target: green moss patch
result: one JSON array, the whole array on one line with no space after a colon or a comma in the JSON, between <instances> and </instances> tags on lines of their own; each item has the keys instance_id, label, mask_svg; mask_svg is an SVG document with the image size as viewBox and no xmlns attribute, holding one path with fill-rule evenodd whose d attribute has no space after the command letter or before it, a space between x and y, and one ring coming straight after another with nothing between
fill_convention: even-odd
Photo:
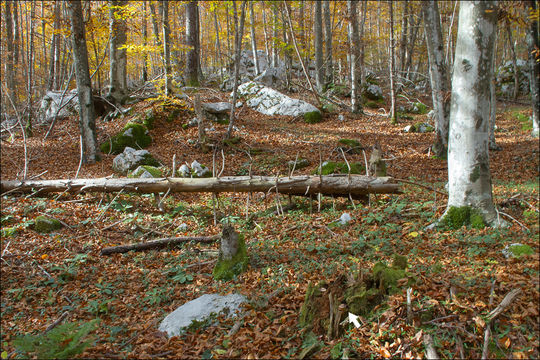
<instances>
[{"instance_id":1,"label":"green moss patch","mask_svg":"<svg viewBox=\"0 0 540 360\"><path fill-rule=\"evenodd\" d=\"M450 207L442 218L439 223L442 227L447 229L456 230L464 226L470 226L476 229L483 229L486 225L482 215L477 209L472 208L468 206L464 206L460 207Z\"/></svg>"},{"instance_id":2,"label":"green moss patch","mask_svg":"<svg viewBox=\"0 0 540 360\"><path fill-rule=\"evenodd\" d=\"M62 228L63 226L59 221L53 218L48 217L44 216L38 216L34 221L34 230L39 233L49 233Z\"/></svg>"},{"instance_id":3,"label":"green moss patch","mask_svg":"<svg viewBox=\"0 0 540 360\"><path fill-rule=\"evenodd\" d=\"M319 112L321 111L311 111L313 112L308 112L304 114L304 121L309 124L319 123L322 119L322 114Z\"/></svg>"},{"instance_id":4,"label":"green moss patch","mask_svg":"<svg viewBox=\"0 0 540 360\"><path fill-rule=\"evenodd\" d=\"M426 105L420 102L414 102L416 103L412 103L410 107L408 108L408 112L414 114L426 114L428 113L428 109Z\"/></svg>"},{"instance_id":5,"label":"green moss patch","mask_svg":"<svg viewBox=\"0 0 540 360\"><path fill-rule=\"evenodd\" d=\"M149 146L152 140L148 133L146 126L136 123L128 123L121 132L114 136L109 141L103 142L100 146L102 153L109 154L117 154L122 153L127 146L137 149Z\"/></svg>"},{"instance_id":6,"label":"green moss patch","mask_svg":"<svg viewBox=\"0 0 540 360\"><path fill-rule=\"evenodd\" d=\"M341 162L325 161L321 166L321 170L320 175L340 174L349 174L349 168L345 162ZM365 166L360 163L356 162L349 163L350 167L350 174L365 174ZM319 166L313 173L319 175Z\"/></svg>"},{"instance_id":7,"label":"green moss patch","mask_svg":"<svg viewBox=\"0 0 540 360\"><path fill-rule=\"evenodd\" d=\"M518 258L525 255L530 255L534 254L534 251L530 246L522 244L512 244L508 246L508 251L513 257Z\"/></svg>"},{"instance_id":8,"label":"green moss patch","mask_svg":"<svg viewBox=\"0 0 540 360\"><path fill-rule=\"evenodd\" d=\"M241 273L246 270L249 260L247 253L244 237L242 234L239 234L238 245L238 249L236 255L232 259L228 260L223 259L222 255L220 254L217 262L213 270L213 275L214 279L226 281L230 280Z\"/></svg>"},{"instance_id":9,"label":"green moss patch","mask_svg":"<svg viewBox=\"0 0 540 360\"><path fill-rule=\"evenodd\" d=\"M142 122L142 124L148 128L149 129L153 129L154 127L155 116L154 113L153 109L148 109L144 114L144 118Z\"/></svg>"},{"instance_id":10,"label":"green moss patch","mask_svg":"<svg viewBox=\"0 0 540 360\"><path fill-rule=\"evenodd\" d=\"M139 178L143 176L145 174L149 174L154 178L159 178L163 177L162 171L158 168L153 166L147 165L143 165L141 166L140 166L128 175L129 178ZM145 176L148 177L148 175Z\"/></svg>"}]
</instances>

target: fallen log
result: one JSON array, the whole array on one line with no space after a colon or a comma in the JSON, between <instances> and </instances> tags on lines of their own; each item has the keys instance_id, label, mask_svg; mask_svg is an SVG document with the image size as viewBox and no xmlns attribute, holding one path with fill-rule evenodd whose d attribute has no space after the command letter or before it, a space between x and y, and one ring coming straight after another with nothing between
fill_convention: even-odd
<instances>
[{"instance_id":1,"label":"fallen log","mask_svg":"<svg viewBox=\"0 0 540 360\"><path fill-rule=\"evenodd\" d=\"M84 179L32 180L20 181L16 180L0 181L0 192L4 195L8 193L34 193L38 195L54 192L86 193L93 192L117 192L121 190L125 192L148 193L171 192L210 192L214 193L229 192L277 192L284 194L305 196L319 194L357 198L372 193L400 193L399 185L390 177L376 177L360 175L340 175L312 176L275 177L263 176L234 176L214 178L110 178Z\"/></svg>"},{"instance_id":2,"label":"fallen log","mask_svg":"<svg viewBox=\"0 0 540 360\"><path fill-rule=\"evenodd\" d=\"M217 241L220 237L218 234L214 236L204 237L182 237L164 238L146 242L127 245L123 245L104 248L101 251L101 255L108 255L118 253L124 253L130 251L141 251L153 249L159 249L167 247L176 245L180 243L191 242L191 241L198 242L204 242L208 243Z\"/></svg>"}]
</instances>

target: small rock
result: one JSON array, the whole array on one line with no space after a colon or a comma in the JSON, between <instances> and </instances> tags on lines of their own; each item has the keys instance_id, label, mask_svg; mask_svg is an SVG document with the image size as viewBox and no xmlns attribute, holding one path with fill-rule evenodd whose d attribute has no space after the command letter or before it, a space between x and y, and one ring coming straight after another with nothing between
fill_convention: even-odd
<instances>
[{"instance_id":1,"label":"small rock","mask_svg":"<svg viewBox=\"0 0 540 360\"><path fill-rule=\"evenodd\" d=\"M345 119L343 115L341 114L338 115L338 120L343 122Z\"/></svg>"},{"instance_id":2,"label":"small rock","mask_svg":"<svg viewBox=\"0 0 540 360\"><path fill-rule=\"evenodd\" d=\"M56 230L60 229L64 226L58 220L44 216L38 216L34 221L34 230L39 233L49 233Z\"/></svg>"},{"instance_id":3,"label":"small rock","mask_svg":"<svg viewBox=\"0 0 540 360\"><path fill-rule=\"evenodd\" d=\"M188 225L185 223L183 223L179 225L177 229L177 231L187 231L188 229Z\"/></svg>"},{"instance_id":4,"label":"small rock","mask_svg":"<svg viewBox=\"0 0 540 360\"><path fill-rule=\"evenodd\" d=\"M343 213L339 220L342 225L344 225L350 222L352 219L351 215L348 213Z\"/></svg>"},{"instance_id":5,"label":"small rock","mask_svg":"<svg viewBox=\"0 0 540 360\"><path fill-rule=\"evenodd\" d=\"M198 162L195 160L194 160L191 165L192 172L194 172L194 177L198 177L198 178L207 176L210 172L210 170L206 167L202 165Z\"/></svg>"},{"instance_id":6,"label":"small rock","mask_svg":"<svg viewBox=\"0 0 540 360\"><path fill-rule=\"evenodd\" d=\"M190 177L190 172L189 168L186 164L182 164L178 170L179 175L182 177Z\"/></svg>"},{"instance_id":7,"label":"small rock","mask_svg":"<svg viewBox=\"0 0 540 360\"><path fill-rule=\"evenodd\" d=\"M403 130L403 131L409 133L407 132L411 132L412 125L410 125L406 126Z\"/></svg>"}]
</instances>

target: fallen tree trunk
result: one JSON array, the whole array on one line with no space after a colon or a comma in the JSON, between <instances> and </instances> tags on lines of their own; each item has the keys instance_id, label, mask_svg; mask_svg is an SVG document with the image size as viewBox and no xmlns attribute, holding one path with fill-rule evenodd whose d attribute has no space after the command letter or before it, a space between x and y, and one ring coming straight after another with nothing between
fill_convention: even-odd
<instances>
[{"instance_id":1,"label":"fallen tree trunk","mask_svg":"<svg viewBox=\"0 0 540 360\"><path fill-rule=\"evenodd\" d=\"M235 176L215 178L115 178L40 180L14 181L0 181L0 191L3 195L8 192L44 194L54 192L86 193L93 192L117 192L122 190L126 192L147 193L172 192L210 192L214 193L227 192L268 192L304 196L321 193L327 195L351 197L361 197L371 193L400 193L399 186L392 177L375 177L359 175L332 175L316 176L271 177L265 176Z\"/></svg>"},{"instance_id":2,"label":"fallen tree trunk","mask_svg":"<svg viewBox=\"0 0 540 360\"><path fill-rule=\"evenodd\" d=\"M158 249L176 245L180 243L191 242L191 241L200 242L214 242L220 238L219 234L214 236L206 237L184 237L164 238L142 243L138 243L134 244L109 247L105 248L101 250L101 255L108 255L118 253L123 253L134 250L135 251L141 251L153 249Z\"/></svg>"}]
</instances>

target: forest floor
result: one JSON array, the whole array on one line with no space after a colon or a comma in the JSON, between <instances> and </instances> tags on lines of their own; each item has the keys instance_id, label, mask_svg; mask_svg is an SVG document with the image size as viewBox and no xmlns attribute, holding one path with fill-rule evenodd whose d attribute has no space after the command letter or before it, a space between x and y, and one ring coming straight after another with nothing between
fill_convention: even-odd
<instances>
[{"instance_id":1,"label":"forest floor","mask_svg":"<svg viewBox=\"0 0 540 360\"><path fill-rule=\"evenodd\" d=\"M491 325L489 358L539 358L539 165L538 140L532 138L525 119L530 113L529 107L499 103L496 139L502 150L490 152L494 200L511 226L499 229L424 230L445 212L446 197L426 188L402 183L403 194L372 195L368 204L323 196L321 203L303 198L293 198L298 208L283 215L262 212L277 204L275 195L253 194L248 204L248 194L228 193L220 194L215 225L212 194L172 194L165 197L166 212L159 211L152 195L121 194L53 195L46 197L5 195L1 200L2 237L1 246L1 351L13 358L16 337L26 334L40 335L66 311L66 322L84 324L99 317L98 329L92 332L94 343L80 356L90 358L295 358L315 340L321 345L310 357L339 359L344 352L355 358L419 358L424 356L423 334L431 334L440 357L481 358L487 316L513 288L521 289L521 294ZM370 155L372 144L380 143L387 161L389 175L445 192L447 162L433 157L428 150L434 134L403 133L404 126L427 120L424 114L392 126L380 110L366 109L371 116L343 113L344 121L338 119L339 113L326 113L321 123L309 125L289 117L265 116L243 106L238 111L235 135L243 141L215 155L215 167L226 175L249 175L251 148L260 150L251 156L253 175L288 175L287 162L299 156L309 159L312 165L294 174L311 174L322 160L343 161L338 142L339 138L357 139ZM379 261L390 263L395 254L405 255L416 282L412 287L412 321L407 323L406 288L388 297L361 321L361 326L346 325L338 338L306 339L297 322L309 281L335 280L339 275L369 268ZM219 234L223 223L230 222L245 236L251 263L247 271L227 283L212 280L213 261L217 256L218 244L187 244L173 249L100 256L100 250L107 246L138 242L161 237ZM217 324L189 330L185 335L169 339L156 329L160 321L177 307L205 293L225 293L238 292L250 298L236 334L227 336L237 319L221 319ZM35 127L34 136L27 141L29 163L28 175L46 179L73 178L79 165L79 135L75 118L59 122L48 140L42 140L46 129ZM164 121L169 114L161 106L144 101L133 106L133 115L154 107L157 118L148 150L169 168L175 153L177 165L194 160L213 168L213 153L204 153L186 140L197 138L197 128L181 128L195 115L186 109L171 122ZM1 142L1 179L20 179L24 165L24 149L21 133ZM81 168L79 179L111 176L113 155L104 155L102 161ZM67 225L53 234L39 234L31 229L35 217L46 214ZM97 125L100 143L120 130L134 115ZM510 243L529 244L535 254L507 260L500 251ZM216 142L222 138L227 126L209 123L209 137ZM228 95L213 90L200 93L204 102L226 100ZM346 211L354 218L348 225L336 226L334 222ZM364 154L347 155L347 161L364 163ZM67 336L56 341L63 346L76 341Z\"/></svg>"}]
</instances>

